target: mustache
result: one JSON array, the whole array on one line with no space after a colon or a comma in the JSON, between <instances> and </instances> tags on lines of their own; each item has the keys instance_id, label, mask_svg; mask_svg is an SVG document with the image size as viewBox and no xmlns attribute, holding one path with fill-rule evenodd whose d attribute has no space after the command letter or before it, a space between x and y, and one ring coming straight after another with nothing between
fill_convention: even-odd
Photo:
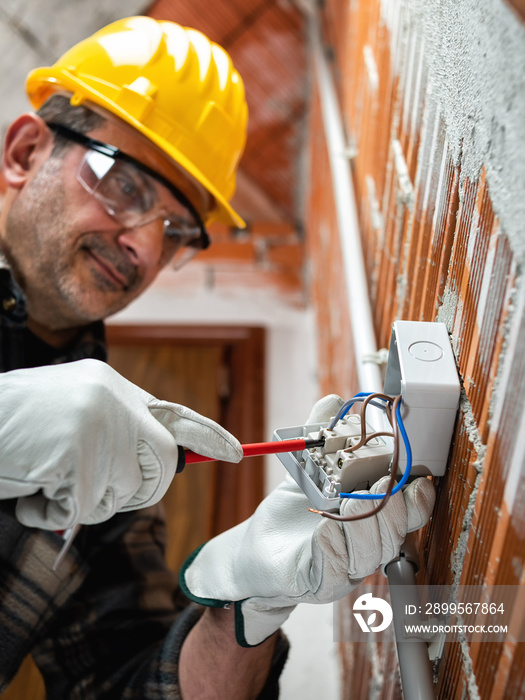
<instances>
[{"instance_id":1,"label":"mustache","mask_svg":"<svg viewBox=\"0 0 525 700\"><path fill-rule=\"evenodd\" d=\"M84 237L83 247L91 251L114 268L126 281L124 289L127 291L131 291L140 284L142 277L137 266L131 262L128 256L119 249L103 240L96 235Z\"/></svg>"}]
</instances>

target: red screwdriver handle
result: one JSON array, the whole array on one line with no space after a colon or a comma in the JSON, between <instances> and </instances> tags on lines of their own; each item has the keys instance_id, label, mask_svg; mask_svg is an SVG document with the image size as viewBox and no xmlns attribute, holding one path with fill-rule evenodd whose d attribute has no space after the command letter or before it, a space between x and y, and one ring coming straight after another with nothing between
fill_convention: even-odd
<instances>
[{"instance_id":1,"label":"red screwdriver handle","mask_svg":"<svg viewBox=\"0 0 525 700\"><path fill-rule=\"evenodd\" d=\"M242 447L244 457L257 456L303 450L309 447L314 447L313 441L303 438L292 439L268 442L243 444ZM186 464L208 461L214 461L214 458L204 456L186 449L184 454Z\"/></svg>"}]
</instances>

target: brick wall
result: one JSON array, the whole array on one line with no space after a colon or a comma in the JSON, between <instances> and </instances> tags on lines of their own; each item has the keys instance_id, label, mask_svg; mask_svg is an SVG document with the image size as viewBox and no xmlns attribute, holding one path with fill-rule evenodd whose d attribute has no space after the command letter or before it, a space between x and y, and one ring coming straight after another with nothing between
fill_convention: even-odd
<instances>
[{"instance_id":1,"label":"brick wall","mask_svg":"<svg viewBox=\"0 0 525 700\"><path fill-rule=\"evenodd\" d=\"M323 34L330 52L349 147L356 152L352 167L377 344L387 348L394 319L444 321L448 327L462 382L461 404L447 474L437 482L437 501L433 519L420 536L421 579L433 584L522 584L525 549L524 450L523 438L525 374L523 261L525 256L524 216L525 156L525 29L518 15L504 2L487 0L431 3L385 0L328 1L322 14ZM310 150L311 162L307 220L311 294L317 309L321 390L349 396L358 389L344 289L345 279L318 94L312 100ZM447 640L442 658L435 665L436 693L439 698L525 698L524 644L469 644L462 638ZM345 698L393 698L401 696L393 645L342 643ZM523 611L516 609L513 617L522 620Z\"/></svg>"}]
</instances>

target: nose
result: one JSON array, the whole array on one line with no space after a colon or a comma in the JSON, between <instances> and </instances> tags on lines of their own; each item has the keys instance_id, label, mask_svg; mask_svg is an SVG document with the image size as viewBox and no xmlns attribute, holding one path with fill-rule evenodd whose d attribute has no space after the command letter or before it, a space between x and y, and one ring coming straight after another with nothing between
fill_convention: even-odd
<instances>
[{"instance_id":1,"label":"nose","mask_svg":"<svg viewBox=\"0 0 525 700\"><path fill-rule=\"evenodd\" d=\"M121 247L125 249L128 256L133 264L139 267L152 268L157 268L163 265L164 253L164 225L163 220L159 218L142 225L122 229L118 235L118 242Z\"/></svg>"}]
</instances>

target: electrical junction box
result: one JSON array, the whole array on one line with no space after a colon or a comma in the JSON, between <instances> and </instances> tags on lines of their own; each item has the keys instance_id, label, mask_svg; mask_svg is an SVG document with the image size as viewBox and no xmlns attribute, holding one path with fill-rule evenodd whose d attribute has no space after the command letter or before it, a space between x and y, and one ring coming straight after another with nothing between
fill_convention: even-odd
<instances>
[{"instance_id":1,"label":"electrical junction box","mask_svg":"<svg viewBox=\"0 0 525 700\"><path fill-rule=\"evenodd\" d=\"M411 476L429 475L442 476L445 471L459 403L460 385L450 341L444 323L397 321L393 325L383 393L393 396L402 395L401 416L410 444L412 455ZM303 437L316 439L321 436L325 438L324 446L297 452L281 453L277 456L316 508L327 511L338 511L341 493L367 489L381 477L388 474L393 452L393 438L373 437L362 447L349 451L360 439L362 433L360 415L350 414L339 421L329 430L330 423L296 426L274 430L274 440ZM365 425L366 435L392 430L383 411L374 411L374 417L380 416L379 425ZM400 438L399 445L398 472L404 473L407 463L407 456L404 442Z\"/></svg>"},{"instance_id":2,"label":"electrical junction box","mask_svg":"<svg viewBox=\"0 0 525 700\"><path fill-rule=\"evenodd\" d=\"M401 417L409 439L412 455L412 474L442 476L445 471L459 403L460 385L454 357L445 323L395 321L392 330L389 354L383 391L390 396L402 395ZM399 470L404 473L407 462L404 444L400 440Z\"/></svg>"},{"instance_id":3,"label":"electrical junction box","mask_svg":"<svg viewBox=\"0 0 525 700\"><path fill-rule=\"evenodd\" d=\"M323 436L326 440L323 446L296 452L279 453L277 456L316 508L327 511L338 511L340 502L340 493L367 489L388 472L393 450L392 445L381 437L372 437L372 433L376 432L370 425L365 424L366 435L370 437L368 442L354 451L348 451L349 447L357 445L361 437L361 420L359 415L351 414L343 418L330 430L330 423L321 423L277 429L274 433L274 440L280 440L301 437L316 439Z\"/></svg>"}]
</instances>

